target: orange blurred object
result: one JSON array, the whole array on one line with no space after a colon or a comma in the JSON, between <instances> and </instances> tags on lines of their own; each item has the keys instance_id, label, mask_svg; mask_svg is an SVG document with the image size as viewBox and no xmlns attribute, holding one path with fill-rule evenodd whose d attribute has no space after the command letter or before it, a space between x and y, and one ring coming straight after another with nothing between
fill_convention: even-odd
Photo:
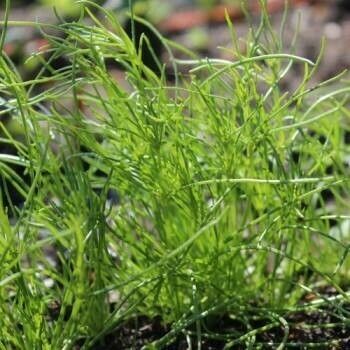
<instances>
[{"instance_id":1,"label":"orange blurred object","mask_svg":"<svg viewBox=\"0 0 350 350\"><path fill-rule=\"evenodd\" d=\"M189 29L193 27L214 23L221 23L225 21L225 12L232 19L240 19L245 15L240 6L232 6L218 5L208 11L195 9L187 10L173 14L158 24L159 29L165 32L177 32ZM285 5L285 0L269 0L267 3L267 11L270 13L278 12L284 9ZM261 10L260 2L257 0L246 9L253 14L259 14ZM311 0L289 0L288 5L293 7L316 2Z\"/></svg>"}]
</instances>

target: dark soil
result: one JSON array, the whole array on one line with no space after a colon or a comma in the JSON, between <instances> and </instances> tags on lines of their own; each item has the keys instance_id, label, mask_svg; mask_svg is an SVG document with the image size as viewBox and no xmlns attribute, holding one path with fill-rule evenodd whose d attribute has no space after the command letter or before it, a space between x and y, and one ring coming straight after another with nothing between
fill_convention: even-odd
<instances>
[{"instance_id":1,"label":"dark soil","mask_svg":"<svg viewBox=\"0 0 350 350\"><path fill-rule=\"evenodd\" d=\"M325 349L350 349L350 332L349 325L344 324L332 311L324 312L317 310L314 311L293 313L285 319L289 324L289 334L286 340L286 347L302 349L312 348ZM92 348L95 350L140 349L145 345L149 344L156 340L161 338L166 335L170 328L169 326L163 325L159 319L151 320L143 316L141 316L134 320L127 322L119 329L105 337L101 343ZM229 336L232 331L243 327L226 315L218 318L218 322L216 328L220 329L221 333L203 334L201 344L202 350L224 349L227 341L220 339L210 339L211 337L217 338ZM256 346L260 345L262 349L270 349L276 348L282 343L286 329L278 326L256 335ZM183 335L176 338L173 343L167 345L162 349L175 350L184 350L189 349L188 343ZM247 349L243 340L242 342L232 346L231 349ZM193 334L192 341L192 348L196 348L196 338L194 330L188 330ZM262 323L256 324L257 328L263 327ZM135 329L135 324L139 325ZM237 339L232 336L232 340Z\"/></svg>"},{"instance_id":2,"label":"dark soil","mask_svg":"<svg viewBox=\"0 0 350 350\"><path fill-rule=\"evenodd\" d=\"M230 315L212 315L201 321L201 330L202 334L201 349L206 350L224 349L225 345L231 344L230 349L246 349L248 345L248 336L240 341L236 340L250 332L255 332L255 342L252 348L267 349L276 349L282 343L286 344L284 348L303 349L350 349L350 303L341 302L335 298L336 292L330 287L323 290L321 299L319 292L317 304L323 298L328 298L328 301L321 305L316 306L316 295L312 293L305 295L298 311L276 312L275 316L269 316L271 311L248 306L253 311L244 313L245 322L241 321ZM113 332L109 334L98 344L94 345L93 350L105 350L140 349L144 346L160 339L171 331L171 325L164 324L159 317L152 319L142 316L135 317L127 321ZM189 349L189 338L192 343L192 349L197 349L197 338L194 326L190 326L170 342L161 348L169 350L182 350ZM185 332L188 336L186 339Z\"/></svg>"}]
</instances>

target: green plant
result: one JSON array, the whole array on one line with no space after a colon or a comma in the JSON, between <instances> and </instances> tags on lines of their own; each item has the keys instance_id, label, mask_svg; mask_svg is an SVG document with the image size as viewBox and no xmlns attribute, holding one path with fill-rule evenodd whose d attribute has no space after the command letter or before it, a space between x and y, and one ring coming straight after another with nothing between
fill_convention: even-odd
<instances>
[{"instance_id":1,"label":"green plant","mask_svg":"<svg viewBox=\"0 0 350 350\"><path fill-rule=\"evenodd\" d=\"M256 335L279 324L287 334L280 346L288 345L288 324L283 317L293 310L337 303L337 310L348 323L347 311L341 305L350 298L343 284L349 279L348 232L342 232L341 224L349 219L349 168L346 163L350 148L345 142L345 132L349 130L348 83L338 78L313 86L309 83L318 64L284 51L278 35L272 31L265 12L259 29L252 29L246 39L246 51L239 50L233 26L228 22L232 35L234 61L204 59L174 60L171 49L179 46L158 35L170 54L173 72L177 78L175 85L167 83L165 66L155 57L161 72L159 76L142 63L142 51L125 33L113 15L85 0L85 10L94 24L87 26L83 21L42 27L43 33L50 44L51 59L43 63L45 69L32 81L23 81L5 54L0 57L0 92L6 100L5 111L22 125L25 141L18 148L18 156L1 155L0 174L22 193L25 201L22 208L0 208L0 309L0 345L4 349L71 349L79 343L82 349L89 349L134 315L159 316L172 327L168 334L147 347L160 349L183 333L200 345L202 340L215 336L226 342L226 348L239 344L260 346ZM227 313L240 322L241 329L228 334L214 334L209 327L214 318ZM297 305L303 295L311 291L317 295L321 285L334 286L338 298L321 297L311 304ZM296 91L287 92L281 87L295 65L305 69ZM117 81L107 66L112 60L124 68L127 88ZM29 186L11 171L11 163L22 165L31 180ZM70 63L61 69L50 68L50 60L64 55ZM118 193L119 204L108 202L108 192L112 189ZM108 24L102 24L91 10L96 8L104 14ZM185 75L178 73L180 66L191 67ZM51 26L63 36L45 33ZM254 327L253 320L260 317L263 327ZM4 25L22 25L5 20ZM7 142L17 143L8 135Z\"/></svg>"}]
</instances>

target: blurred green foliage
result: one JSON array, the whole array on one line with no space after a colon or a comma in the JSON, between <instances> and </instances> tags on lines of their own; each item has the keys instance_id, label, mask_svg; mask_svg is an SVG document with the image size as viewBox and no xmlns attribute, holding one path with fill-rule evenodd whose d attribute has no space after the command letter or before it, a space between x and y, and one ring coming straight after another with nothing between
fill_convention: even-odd
<instances>
[{"instance_id":1,"label":"blurred green foliage","mask_svg":"<svg viewBox=\"0 0 350 350\"><path fill-rule=\"evenodd\" d=\"M59 12L64 14L71 15L77 14L80 10L82 5L81 4L77 4L77 0L40 0L41 3L48 6L53 7L55 7Z\"/></svg>"}]
</instances>

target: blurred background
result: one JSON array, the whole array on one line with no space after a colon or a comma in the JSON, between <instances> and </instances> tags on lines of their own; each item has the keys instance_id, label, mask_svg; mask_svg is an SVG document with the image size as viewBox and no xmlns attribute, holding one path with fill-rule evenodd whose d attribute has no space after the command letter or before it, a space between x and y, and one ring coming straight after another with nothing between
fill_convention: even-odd
<instances>
[{"instance_id":1,"label":"blurred background","mask_svg":"<svg viewBox=\"0 0 350 350\"><path fill-rule=\"evenodd\" d=\"M231 40L225 21L225 9L235 25L238 35L244 37L249 27L241 6L242 2L247 12L251 16L250 21L258 23L260 10L258 0L145 0L134 0L133 4L135 13L147 19L164 35L184 45L202 56L215 57L231 59L227 51L217 47L230 48ZM289 0L286 27L284 34L284 46L288 48L296 31L298 30L297 49L298 54L314 60L319 54L321 38L325 37L327 43L322 65L315 79L317 80L326 79L350 66L350 0ZM52 7L55 7L59 15L67 20L72 20L79 14L79 5L75 4L75 0L11 0L10 20L29 20L41 22L58 22ZM13 58L20 70L27 74L35 70L35 61L31 59L25 68L25 59L45 44L38 30L21 27L11 27L8 32L5 48L6 52ZM90 1L114 11L129 32L130 25L125 14L129 6L128 0L94 0ZM274 27L278 30L281 25L282 18L286 0L267 0L267 6ZM135 29L138 36L145 31L160 57L163 53L159 42L147 29L141 26ZM4 0L0 9L2 18L4 13Z\"/></svg>"}]
</instances>

